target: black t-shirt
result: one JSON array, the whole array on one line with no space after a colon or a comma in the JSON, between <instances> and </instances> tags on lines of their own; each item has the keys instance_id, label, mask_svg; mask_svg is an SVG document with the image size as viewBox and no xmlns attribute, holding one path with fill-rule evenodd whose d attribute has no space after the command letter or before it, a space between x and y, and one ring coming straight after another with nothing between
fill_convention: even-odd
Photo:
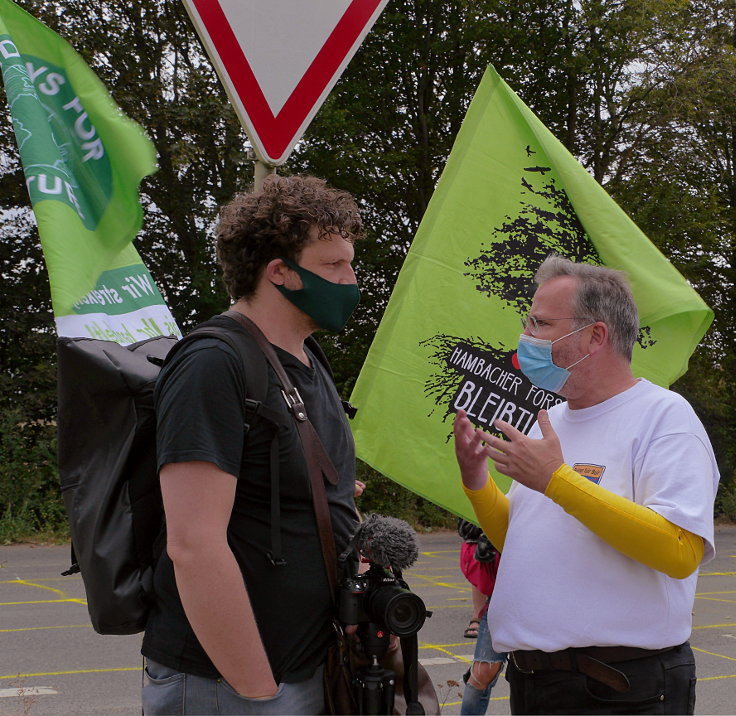
<instances>
[{"instance_id":1,"label":"black t-shirt","mask_svg":"<svg viewBox=\"0 0 736 716\"><path fill-rule=\"evenodd\" d=\"M276 377L269 365L268 406L281 412L283 426L279 433L280 528L285 566L273 566L266 554L271 551L270 449L273 426L265 420L255 420L245 438L244 383L240 359L225 342L204 338L185 346L160 375L156 401L158 465L205 460L238 477L233 511L228 528L228 541L241 569L264 646L277 682L295 682L308 678L323 660L331 637L331 601L312 502L310 482L303 451L294 421L288 412ZM341 477L337 486L325 485L339 555L357 526L354 502L355 454L351 432L334 385L325 368L308 352L313 367L306 366L290 354L275 347L283 366L302 396L308 415ZM172 562L164 552L154 576L156 602L147 622L142 654L175 670L218 679L218 672L199 643L184 614L176 586ZM208 579L207 564L201 564L202 579Z\"/></svg>"}]
</instances>

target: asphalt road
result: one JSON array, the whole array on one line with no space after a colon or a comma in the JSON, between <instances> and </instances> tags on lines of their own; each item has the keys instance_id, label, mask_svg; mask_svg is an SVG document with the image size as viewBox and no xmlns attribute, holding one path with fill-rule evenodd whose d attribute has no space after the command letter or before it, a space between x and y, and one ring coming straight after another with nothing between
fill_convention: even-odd
<instances>
[{"instance_id":1,"label":"asphalt road","mask_svg":"<svg viewBox=\"0 0 736 716\"><path fill-rule=\"evenodd\" d=\"M90 627L86 610L83 585L79 576L61 577L59 573L68 566L68 547L16 545L0 547L0 714L11 716L119 716L140 714L141 659L140 636L99 636ZM443 714L459 714L462 687L461 676L472 659L474 641L461 637L471 613L470 589L458 568L459 539L453 531L420 536L421 557L417 565L405 574L412 588L434 613L420 633L420 659L427 669L439 694ZM736 714L736 526L717 527L718 557L705 568L699 578L692 639L698 666L697 714ZM493 694L489 713L509 714L507 683L501 678Z\"/></svg>"}]
</instances>

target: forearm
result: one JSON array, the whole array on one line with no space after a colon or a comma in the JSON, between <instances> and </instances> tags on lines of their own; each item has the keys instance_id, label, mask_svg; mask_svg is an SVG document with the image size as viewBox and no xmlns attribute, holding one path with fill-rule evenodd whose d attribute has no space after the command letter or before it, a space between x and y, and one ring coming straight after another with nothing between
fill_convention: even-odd
<instances>
[{"instance_id":1,"label":"forearm","mask_svg":"<svg viewBox=\"0 0 736 716\"><path fill-rule=\"evenodd\" d=\"M607 543L625 555L647 566L678 579L686 578L697 568L703 558L704 544L702 538L677 526L651 509L602 488L573 470L570 466L564 464L553 473L544 494L558 504L569 514L574 517Z\"/></svg>"},{"instance_id":2,"label":"forearm","mask_svg":"<svg viewBox=\"0 0 736 716\"><path fill-rule=\"evenodd\" d=\"M470 501L483 531L498 551L502 552L508 526L509 510L508 498L500 490L489 474L485 485L477 490L473 490L463 485L463 490Z\"/></svg>"},{"instance_id":3,"label":"forearm","mask_svg":"<svg viewBox=\"0 0 736 716\"><path fill-rule=\"evenodd\" d=\"M277 688L259 632L241 572L231 551L226 544L193 552L174 561L176 581L186 615L200 643L224 679L241 695L252 697L273 695Z\"/></svg>"}]
</instances>

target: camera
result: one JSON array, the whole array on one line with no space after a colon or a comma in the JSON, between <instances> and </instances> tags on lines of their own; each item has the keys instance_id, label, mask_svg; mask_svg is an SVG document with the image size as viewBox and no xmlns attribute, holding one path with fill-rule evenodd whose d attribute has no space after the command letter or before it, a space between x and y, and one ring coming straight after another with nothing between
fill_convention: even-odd
<instances>
[{"instance_id":1,"label":"camera","mask_svg":"<svg viewBox=\"0 0 736 716\"><path fill-rule=\"evenodd\" d=\"M375 563L371 563L368 572L345 577L340 586L338 601L338 617L343 624L362 624L367 622L375 624L400 637L412 636L418 633L427 618L427 610L421 598L412 592L404 580L388 570Z\"/></svg>"},{"instance_id":2,"label":"camera","mask_svg":"<svg viewBox=\"0 0 736 716\"><path fill-rule=\"evenodd\" d=\"M400 643L403 693L408 714L424 714L418 695L418 632L430 614L419 596L411 592L402 575L402 570L413 565L419 555L414 531L406 522L394 518L371 514L363 521L339 560L345 576L338 582L337 617L343 625L357 625L357 643L354 654L367 665L362 667L352 666L352 687L358 714L393 714L398 674L391 668L391 635L395 635ZM361 573L358 569L361 560L369 564L368 571ZM388 663L380 661L388 656Z\"/></svg>"}]
</instances>

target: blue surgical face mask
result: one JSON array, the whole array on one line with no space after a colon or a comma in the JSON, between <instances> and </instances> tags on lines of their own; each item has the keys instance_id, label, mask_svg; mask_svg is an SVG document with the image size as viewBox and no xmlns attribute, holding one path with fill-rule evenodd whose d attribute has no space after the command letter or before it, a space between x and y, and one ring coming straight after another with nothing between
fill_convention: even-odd
<instances>
[{"instance_id":1,"label":"blue surgical face mask","mask_svg":"<svg viewBox=\"0 0 736 716\"><path fill-rule=\"evenodd\" d=\"M559 367L553 362L551 345L594 324L590 323L559 338L554 341L536 338L525 334L520 335L517 352L517 356L522 373L537 387L556 393L561 390L570 376L570 369L589 356L588 353L566 368Z\"/></svg>"}]
</instances>

